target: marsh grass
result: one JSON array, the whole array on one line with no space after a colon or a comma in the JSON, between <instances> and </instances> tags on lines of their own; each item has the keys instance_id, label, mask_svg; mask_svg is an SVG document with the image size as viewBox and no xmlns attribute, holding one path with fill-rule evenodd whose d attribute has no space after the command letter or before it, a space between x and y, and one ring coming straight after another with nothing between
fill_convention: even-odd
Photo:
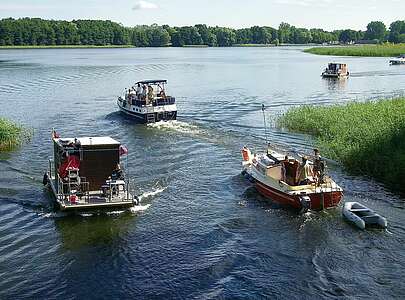
<instances>
[{"instance_id":1,"label":"marsh grass","mask_svg":"<svg viewBox=\"0 0 405 300\"><path fill-rule=\"evenodd\" d=\"M357 56L380 57L393 57L398 56L405 53L405 44L385 44L381 45L372 45L350 46L328 47L316 47L304 50L304 52L315 54L323 55L346 56Z\"/></svg>"},{"instance_id":2,"label":"marsh grass","mask_svg":"<svg viewBox=\"0 0 405 300\"><path fill-rule=\"evenodd\" d=\"M316 143L322 150L324 155L343 163L346 168L353 173L358 174L369 175L397 190L405 192L405 98L396 98L398 99L382 100L362 103L352 102L344 105L322 106L303 106L291 109L278 119L278 125L293 131L310 134L316 137Z\"/></svg>"},{"instance_id":3,"label":"marsh grass","mask_svg":"<svg viewBox=\"0 0 405 300\"><path fill-rule=\"evenodd\" d=\"M3 118L0 118L0 151L3 150L9 150L21 144L25 138L29 136L30 135L27 131L23 129L23 127Z\"/></svg>"}]
</instances>

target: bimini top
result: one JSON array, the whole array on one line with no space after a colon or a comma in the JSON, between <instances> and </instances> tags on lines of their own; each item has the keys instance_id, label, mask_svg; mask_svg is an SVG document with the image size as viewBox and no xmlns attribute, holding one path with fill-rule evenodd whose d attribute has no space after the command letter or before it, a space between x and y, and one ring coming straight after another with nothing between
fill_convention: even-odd
<instances>
[{"instance_id":1,"label":"bimini top","mask_svg":"<svg viewBox=\"0 0 405 300\"><path fill-rule=\"evenodd\" d=\"M167 80L143 80L145 81L141 81L134 83L137 84L152 84L167 83Z\"/></svg>"}]
</instances>

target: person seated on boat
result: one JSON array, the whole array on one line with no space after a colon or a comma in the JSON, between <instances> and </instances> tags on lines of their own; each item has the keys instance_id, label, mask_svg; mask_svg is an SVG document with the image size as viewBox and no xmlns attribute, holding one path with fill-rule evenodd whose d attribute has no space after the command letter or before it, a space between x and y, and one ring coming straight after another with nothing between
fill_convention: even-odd
<instances>
[{"instance_id":1,"label":"person seated on boat","mask_svg":"<svg viewBox=\"0 0 405 300\"><path fill-rule=\"evenodd\" d=\"M114 180L124 180L124 175L119 163L117 163L116 167L113 171L111 175L111 179Z\"/></svg>"},{"instance_id":2,"label":"person seated on boat","mask_svg":"<svg viewBox=\"0 0 405 300\"><path fill-rule=\"evenodd\" d=\"M305 185L311 183L313 180L313 172L311 167L306 156L303 156L302 159L302 163L300 166L298 174L298 184L301 185Z\"/></svg>"},{"instance_id":3,"label":"person seated on boat","mask_svg":"<svg viewBox=\"0 0 405 300\"><path fill-rule=\"evenodd\" d=\"M158 91L159 89L158 96L158 97L163 98L165 98L166 97L164 89L165 88L160 85L158 85Z\"/></svg>"}]
</instances>

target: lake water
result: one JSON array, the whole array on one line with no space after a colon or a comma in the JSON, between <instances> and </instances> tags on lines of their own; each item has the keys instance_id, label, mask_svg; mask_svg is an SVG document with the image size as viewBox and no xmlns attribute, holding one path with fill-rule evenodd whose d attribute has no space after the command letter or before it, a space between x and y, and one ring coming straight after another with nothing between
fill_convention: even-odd
<instances>
[{"instance_id":1,"label":"lake water","mask_svg":"<svg viewBox=\"0 0 405 300\"><path fill-rule=\"evenodd\" d=\"M268 107L267 117L272 121L290 107L303 104L329 104L403 95L405 91L405 67L388 65L388 58L361 58L317 56L303 53L298 47L279 48L142 49L92 49L0 50L0 116L11 118L34 130L32 140L18 150L0 154L0 298L119 299L216 299L277 298L281 299L346 298L405 298L405 240L405 201L369 178L352 176L339 166L330 166L330 173L345 190L344 201L359 201L386 216L389 224L388 230L358 230L341 219L341 208L302 215L275 206L259 195L240 175L240 148L245 144L257 149L264 148L264 136L261 103ZM147 210L140 212L112 212L108 214L84 214L73 216L54 211L50 194L42 185L42 176L52 153L50 135L53 126L64 136L109 135L119 140L129 148L127 169L144 204L151 204ZM168 78L168 91L176 97L179 111L177 122L164 125L137 125L117 111L116 96L137 80ZM290 133L271 127L271 141L290 149L310 152L313 142L309 136ZM320 73L330 60L348 63L351 74L349 79L337 82L320 79Z\"/></svg>"}]
</instances>

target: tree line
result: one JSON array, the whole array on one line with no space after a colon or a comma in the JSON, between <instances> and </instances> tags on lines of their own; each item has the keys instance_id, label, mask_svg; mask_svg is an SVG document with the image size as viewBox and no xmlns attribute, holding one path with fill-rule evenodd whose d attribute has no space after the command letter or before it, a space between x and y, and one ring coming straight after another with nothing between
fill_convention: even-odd
<instances>
[{"instance_id":1,"label":"tree line","mask_svg":"<svg viewBox=\"0 0 405 300\"><path fill-rule=\"evenodd\" d=\"M112 21L92 20L78 20L68 21L46 20L38 18L23 18L19 19L7 18L0 20L0 46L53 45L129 45L140 47L152 47L169 46L180 47L188 45L202 45L223 47L238 44L303 44L314 43L318 44L327 43L350 43L355 41L405 43L405 21L394 21L387 30L384 23L378 21L370 22L365 31L357 31L349 29L344 30L326 31L322 29L312 29L298 28L287 23L281 23L277 29L267 26L254 26L249 28L237 29L199 24L194 26L172 27L166 25L160 26L156 24L127 27Z\"/></svg>"}]
</instances>

